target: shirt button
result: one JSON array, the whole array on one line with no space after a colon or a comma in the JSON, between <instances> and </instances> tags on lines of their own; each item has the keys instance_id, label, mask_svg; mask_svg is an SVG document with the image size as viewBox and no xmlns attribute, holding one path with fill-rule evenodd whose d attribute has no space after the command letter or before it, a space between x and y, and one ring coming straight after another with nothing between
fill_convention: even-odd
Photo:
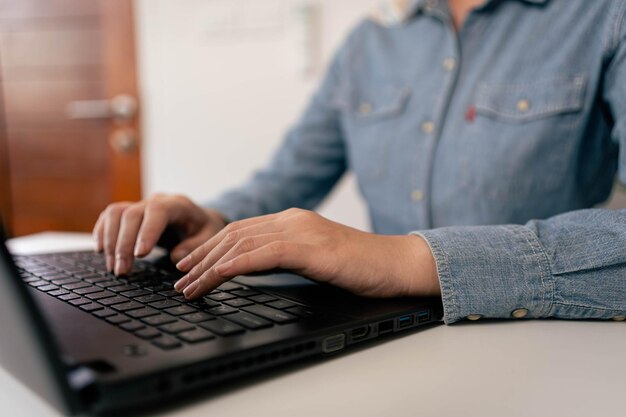
<instances>
[{"instance_id":1,"label":"shirt button","mask_svg":"<svg viewBox=\"0 0 626 417\"><path fill-rule=\"evenodd\" d=\"M435 127L434 123L430 121L426 121L428 122L424 122L421 126L422 131L427 134L431 134L434 131Z\"/></svg>"},{"instance_id":2,"label":"shirt button","mask_svg":"<svg viewBox=\"0 0 626 417\"><path fill-rule=\"evenodd\" d=\"M530 104L528 100L522 99L517 102L517 106L518 111L522 112L526 112L529 110L530 106Z\"/></svg>"},{"instance_id":3,"label":"shirt button","mask_svg":"<svg viewBox=\"0 0 626 417\"><path fill-rule=\"evenodd\" d=\"M371 103L365 102L360 105L358 110L361 115L367 115L373 111Z\"/></svg>"},{"instance_id":4,"label":"shirt button","mask_svg":"<svg viewBox=\"0 0 626 417\"><path fill-rule=\"evenodd\" d=\"M471 314L467 316L467 319L473 321L480 320L478 319L482 318L482 315L478 314Z\"/></svg>"},{"instance_id":5,"label":"shirt button","mask_svg":"<svg viewBox=\"0 0 626 417\"><path fill-rule=\"evenodd\" d=\"M513 311L511 314L513 318L520 319L526 317L528 314L528 310L524 308L520 308Z\"/></svg>"},{"instance_id":6,"label":"shirt button","mask_svg":"<svg viewBox=\"0 0 626 417\"><path fill-rule=\"evenodd\" d=\"M423 192L420 190L414 190L411 194L411 199L414 201L421 201L423 198Z\"/></svg>"},{"instance_id":7,"label":"shirt button","mask_svg":"<svg viewBox=\"0 0 626 417\"><path fill-rule=\"evenodd\" d=\"M442 65L445 70L448 71L453 71L456 66L456 60L452 58L448 58L444 60Z\"/></svg>"},{"instance_id":8,"label":"shirt button","mask_svg":"<svg viewBox=\"0 0 626 417\"><path fill-rule=\"evenodd\" d=\"M612 318L612 320L617 321L624 321L626 320L626 316L622 315L618 316L616 316Z\"/></svg>"}]
</instances>

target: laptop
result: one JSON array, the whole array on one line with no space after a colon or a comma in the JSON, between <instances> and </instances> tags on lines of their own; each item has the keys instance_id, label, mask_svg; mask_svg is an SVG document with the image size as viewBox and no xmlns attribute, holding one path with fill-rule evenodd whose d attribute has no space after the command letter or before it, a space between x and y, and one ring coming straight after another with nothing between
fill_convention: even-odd
<instances>
[{"instance_id":1,"label":"laptop","mask_svg":"<svg viewBox=\"0 0 626 417\"><path fill-rule=\"evenodd\" d=\"M65 415L110 414L144 408L192 391L209 390L212 385L315 355L328 356L394 333L406 332L440 320L442 316L441 300L434 298L370 299L356 296L342 290L281 271L235 278L198 301L188 302L173 290L173 284L181 275L164 257L137 261L129 276L118 278L105 272L103 255L91 251L12 256L4 244L4 236L0 228L0 331L0 365Z\"/></svg>"}]
</instances>

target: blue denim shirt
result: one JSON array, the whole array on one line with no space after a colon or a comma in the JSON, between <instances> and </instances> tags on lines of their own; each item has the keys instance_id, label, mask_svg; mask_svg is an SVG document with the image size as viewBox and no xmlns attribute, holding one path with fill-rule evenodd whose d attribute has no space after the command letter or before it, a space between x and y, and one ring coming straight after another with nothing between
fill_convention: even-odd
<instances>
[{"instance_id":1,"label":"blue denim shirt","mask_svg":"<svg viewBox=\"0 0 626 417\"><path fill-rule=\"evenodd\" d=\"M550 317L574 319L606 319L626 316L626 212L590 208L608 198L616 175L626 184L626 0L492 0L470 13L458 34L453 27L445 0L409 0L403 10L391 9L392 25L381 13L357 26L342 45L316 95L269 165L246 184L209 204L233 220L279 211L291 207L315 208L347 169L353 170L370 212L374 232L386 234L418 233L427 240L435 256L441 285L446 324L466 318Z\"/></svg>"}]
</instances>

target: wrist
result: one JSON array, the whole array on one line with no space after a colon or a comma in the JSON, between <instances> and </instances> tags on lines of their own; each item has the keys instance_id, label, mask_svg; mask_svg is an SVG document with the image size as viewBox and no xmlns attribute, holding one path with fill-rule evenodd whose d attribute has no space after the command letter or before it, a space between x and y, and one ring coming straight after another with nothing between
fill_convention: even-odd
<instances>
[{"instance_id":1,"label":"wrist","mask_svg":"<svg viewBox=\"0 0 626 417\"><path fill-rule=\"evenodd\" d=\"M440 296L441 292L435 259L429 246L425 239L417 235L404 236L409 252L408 259L410 260L407 264L406 278L408 291L408 296Z\"/></svg>"}]
</instances>

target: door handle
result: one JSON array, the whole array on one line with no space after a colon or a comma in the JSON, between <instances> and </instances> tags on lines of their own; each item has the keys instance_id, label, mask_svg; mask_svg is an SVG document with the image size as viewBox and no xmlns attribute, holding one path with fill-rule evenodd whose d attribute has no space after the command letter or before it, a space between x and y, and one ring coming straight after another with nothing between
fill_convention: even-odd
<instances>
[{"instance_id":1,"label":"door handle","mask_svg":"<svg viewBox=\"0 0 626 417\"><path fill-rule=\"evenodd\" d=\"M126 94L120 94L109 100L84 100L72 101L67 104L65 110L67 117L72 120L81 119L112 119L118 121L127 121L131 119L136 115L138 106L137 101L134 97Z\"/></svg>"}]
</instances>

